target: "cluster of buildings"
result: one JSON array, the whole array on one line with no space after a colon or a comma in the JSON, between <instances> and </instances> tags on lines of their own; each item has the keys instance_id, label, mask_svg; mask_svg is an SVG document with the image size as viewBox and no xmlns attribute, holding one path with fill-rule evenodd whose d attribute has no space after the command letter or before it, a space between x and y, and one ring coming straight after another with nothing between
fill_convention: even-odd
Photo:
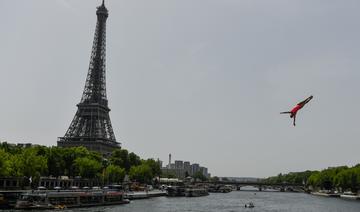
<instances>
[{"instance_id":1,"label":"cluster of buildings","mask_svg":"<svg viewBox=\"0 0 360 212\"><path fill-rule=\"evenodd\" d=\"M178 179L183 179L189 176L194 176L195 174L200 172L201 174L207 178L211 178L211 174L208 171L207 167L200 166L197 162L192 164L188 161L176 160L172 164L171 158L171 154L169 154L169 161L167 165L163 167L161 163L162 168L161 168L164 175L168 174L169 175L175 175Z\"/></svg>"}]
</instances>

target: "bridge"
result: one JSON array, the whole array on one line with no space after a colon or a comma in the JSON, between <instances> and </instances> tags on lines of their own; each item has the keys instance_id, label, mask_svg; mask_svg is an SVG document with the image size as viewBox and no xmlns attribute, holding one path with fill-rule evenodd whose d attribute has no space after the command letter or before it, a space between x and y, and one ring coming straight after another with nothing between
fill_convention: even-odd
<instances>
[{"instance_id":1,"label":"bridge","mask_svg":"<svg viewBox=\"0 0 360 212\"><path fill-rule=\"evenodd\" d=\"M294 191L295 190L300 191L304 191L306 190L305 185L301 184L285 183L270 183L258 181L214 181L216 182L210 181L206 181L204 182L196 182L196 184L208 185L213 186L218 186L231 185L236 186L237 190L241 190L241 187L250 186L256 187L260 191L265 190L263 189L269 188L276 189L282 191L290 190Z\"/></svg>"}]
</instances>

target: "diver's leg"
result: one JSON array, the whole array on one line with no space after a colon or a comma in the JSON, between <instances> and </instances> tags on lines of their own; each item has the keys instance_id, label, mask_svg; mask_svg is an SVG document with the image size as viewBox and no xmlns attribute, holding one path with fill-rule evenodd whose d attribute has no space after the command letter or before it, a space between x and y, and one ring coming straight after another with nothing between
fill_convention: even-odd
<instances>
[{"instance_id":1,"label":"diver's leg","mask_svg":"<svg viewBox=\"0 0 360 212\"><path fill-rule=\"evenodd\" d=\"M309 102L313 97L314 96L311 96L309 97L303 101L297 104L303 106Z\"/></svg>"},{"instance_id":2,"label":"diver's leg","mask_svg":"<svg viewBox=\"0 0 360 212\"><path fill-rule=\"evenodd\" d=\"M296 115L294 115L293 118L293 126L296 126Z\"/></svg>"},{"instance_id":3,"label":"diver's leg","mask_svg":"<svg viewBox=\"0 0 360 212\"><path fill-rule=\"evenodd\" d=\"M290 114L292 112L289 111L285 111L287 112L280 112L280 114Z\"/></svg>"}]
</instances>

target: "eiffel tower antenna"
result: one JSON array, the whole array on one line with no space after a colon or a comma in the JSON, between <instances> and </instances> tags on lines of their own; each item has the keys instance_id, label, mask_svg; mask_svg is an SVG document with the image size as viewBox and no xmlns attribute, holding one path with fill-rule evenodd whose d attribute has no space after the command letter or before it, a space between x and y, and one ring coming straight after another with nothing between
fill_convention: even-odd
<instances>
[{"instance_id":1,"label":"eiffel tower antenna","mask_svg":"<svg viewBox=\"0 0 360 212\"><path fill-rule=\"evenodd\" d=\"M63 147L83 146L90 150L99 152L105 155L109 155L115 149L120 148L120 144L116 140L111 123L109 114L110 110L108 106L108 102L106 92L106 39L106 21L108 16L108 12L103 0L101 6L97 7L96 16L97 14L97 21L90 60L89 68L83 93L79 104L77 104L78 109L69 127L64 136L58 138L58 146Z\"/></svg>"}]
</instances>

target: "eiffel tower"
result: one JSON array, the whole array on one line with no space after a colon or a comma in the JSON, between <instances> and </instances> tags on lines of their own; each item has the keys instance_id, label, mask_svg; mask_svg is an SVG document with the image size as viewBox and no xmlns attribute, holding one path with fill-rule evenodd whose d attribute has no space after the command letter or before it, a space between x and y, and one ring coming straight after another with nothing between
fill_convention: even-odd
<instances>
[{"instance_id":1,"label":"eiffel tower","mask_svg":"<svg viewBox=\"0 0 360 212\"><path fill-rule=\"evenodd\" d=\"M106 40L106 21L108 16L108 12L103 0L102 5L98 7L96 13L97 17L97 21L93 44L91 55L89 68L84 89L80 103L77 105L78 109L69 127L64 136L58 138L58 147L68 147L83 146L90 150L99 152L104 155L109 155L114 150L121 147L119 143L116 140L110 120L108 102L106 94L105 54Z\"/></svg>"}]
</instances>

